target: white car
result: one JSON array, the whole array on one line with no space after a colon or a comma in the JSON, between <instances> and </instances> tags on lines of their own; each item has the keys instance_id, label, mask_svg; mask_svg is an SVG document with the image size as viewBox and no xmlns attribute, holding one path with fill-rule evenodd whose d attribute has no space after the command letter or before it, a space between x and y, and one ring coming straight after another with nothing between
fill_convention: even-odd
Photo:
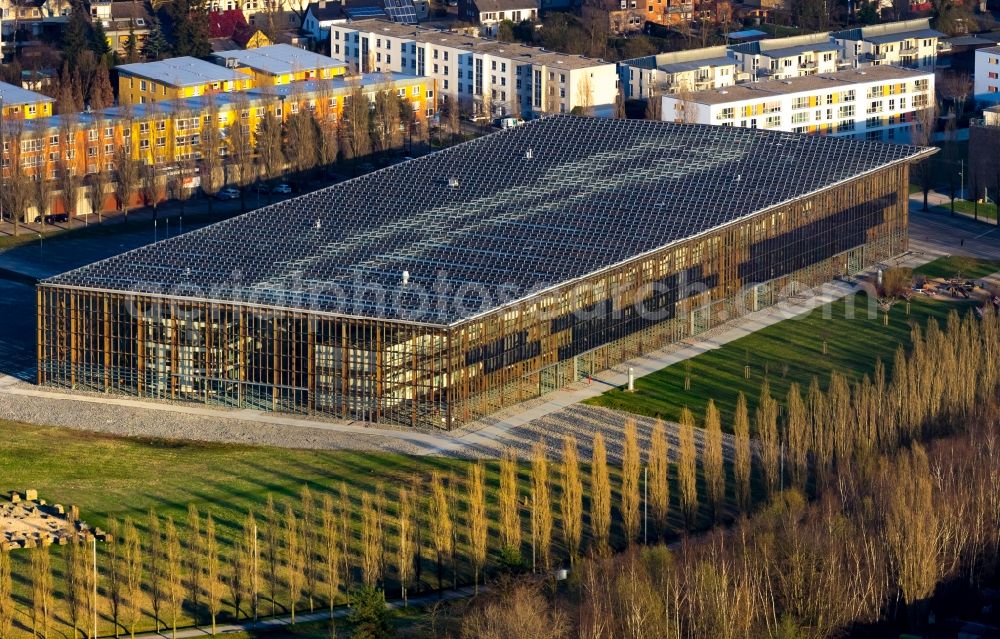
<instances>
[{"instance_id":1,"label":"white car","mask_svg":"<svg viewBox=\"0 0 1000 639\"><path fill-rule=\"evenodd\" d=\"M232 200L240 198L240 191L233 187L225 187L219 191L216 195L216 199L225 201L226 200Z\"/></svg>"},{"instance_id":2,"label":"white car","mask_svg":"<svg viewBox=\"0 0 1000 639\"><path fill-rule=\"evenodd\" d=\"M292 189L290 185L286 183L282 183L273 187L272 193L277 194L292 194Z\"/></svg>"}]
</instances>

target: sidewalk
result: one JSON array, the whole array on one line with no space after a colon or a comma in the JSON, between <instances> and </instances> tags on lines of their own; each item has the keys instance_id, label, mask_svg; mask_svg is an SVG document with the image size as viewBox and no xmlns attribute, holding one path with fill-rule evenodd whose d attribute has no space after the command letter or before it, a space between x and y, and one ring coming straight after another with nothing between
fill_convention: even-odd
<instances>
[{"instance_id":1,"label":"sidewalk","mask_svg":"<svg viewBox=\"0 0 1000 639\"><path fill-rule=\"evenodd\" d=\"M242 631L274 631L291 625L290 615L260 620L255 624L251 621L216 625L216 635L224 635ZM421 608L442 601L452 601L474 597L474 587L463 587L456 590L445 591L440 597L436 592L421 596L408 598L408 607ZM212 636L210 625L198 627L179 628L176 634L177 639L186 639ZM319 612L296 614L296 624L325 621L331 618L329 609ZM145 639L164 638L169 639L173 636L169 628L158 633L154 632L137 633L135 637ZM332 614L335 619L345 619L351 610L345 606L337 606ZM403 609L402 599L387 601L387 607L391 610ZM487 591L488 587L480 587L480 593Z\"/></svg>"}]
</instances>

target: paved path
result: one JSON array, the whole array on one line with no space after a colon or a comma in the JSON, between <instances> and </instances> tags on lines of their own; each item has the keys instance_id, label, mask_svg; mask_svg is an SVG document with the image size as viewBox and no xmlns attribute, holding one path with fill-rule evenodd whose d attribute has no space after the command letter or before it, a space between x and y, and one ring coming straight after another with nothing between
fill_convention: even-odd
<instances>
[{"instance_id":1,"label":"paved path","mask_svg":"<svg viewBox=\"0 0 1000 639\"><path fill-rule=\"evenodd\" d=\"M221 635L249 630L273 632L292 625L290 615L257 621L256 625L250 621L217 625L216 634ZM430 606L440 601L452 601L474 597L475 593L473 587L465 587L455 590L447 590L439 597L437 593L410 598L408 602L409 606L418 608ZM177 639L188 639L212 636L210 626L178 629L176 635ZM320 612L296 614L296 624L329 620L331 615L328 609ZM169 629L159 632L136 633L136 637L144 639L171 638L172 634ZM347 618L350 608L341 606L334 609L333 617L337 619ZM403 609L402 600L392 600L387 602L388 609ZM489 587L480 587L480 593L486 592Z\"/></svg>"}]
</instances>

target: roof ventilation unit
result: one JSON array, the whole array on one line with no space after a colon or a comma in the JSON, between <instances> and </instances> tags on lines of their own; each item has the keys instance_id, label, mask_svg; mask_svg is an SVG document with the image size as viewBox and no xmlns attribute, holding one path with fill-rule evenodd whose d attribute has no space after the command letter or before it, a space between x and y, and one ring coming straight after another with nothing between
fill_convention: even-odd
<instances>
[{"instance_id":1,"label":"roof ventilation unit","mask_svg":"<svg viewBox=\"0 0 1000 639\"><path fill-rule=\"evenodd\" d=\"M525 156L524 154L525 159L529 160L533 159L533 150L529 147L525 152Z\"/></svg>"},{"instance_id":2,"label":"roof ventilation unit","mask_svg":"<svg viewBox=\"0 0 1000 639\"><path fill-rule=\"evenodd\" d=\"M408 270L404 270L402 273L402 285L404 286L408 285L410 276L410 274Z\"/></svg>"},{"instance_id":3,"label":"roof ventilation unit","mask_svg":"<svg viewBox=\"0 0 1000 639\"><path fill-rule=\"evenodd\" d=\"M460 185L459 179L455 177L451 177L448 181L448 186L452 188L458 188Z\"/></svg>"}]
</instances>

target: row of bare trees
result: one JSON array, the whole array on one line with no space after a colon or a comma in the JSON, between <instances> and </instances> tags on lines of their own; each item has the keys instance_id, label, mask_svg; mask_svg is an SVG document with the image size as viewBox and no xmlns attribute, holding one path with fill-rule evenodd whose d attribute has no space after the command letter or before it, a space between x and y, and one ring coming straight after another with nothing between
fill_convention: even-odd
<instances>
[{"instance_id":1,"label":"row of bare trees","mask_svg":"<svg viewBox=\"0 0 1000 639\"><path fill-rule=\"evenodd\" d=\"M290 114L280 118L267 109L252 132L247 124L251 107L246 95L239 94L233 108L237 113L232 123L220 129L220 109L210 97L204 120L211 126L176 127L177 121L198 121L202 114L173 110L170 114L157 112L155 105L149 105L138 144L130 138L138 121L131 109L125 108L113 125L109 119L89 126L98 134L90 140L91 149L77 142L83 129L71 115L61 119L58 151L53 159L47 138L38 149L20 121L7 122L4 129L8 161L1 192L5 214L17 228L32 208L39 218L51 213L58 192L66 214L76 216L79 190L86 185L88 209L101 218L109 194L114 196L118 210L125 212L140 198L145 205L155 207L165 197L172 196L182 201L189 196L188 179L199 172L202 190L211 197L225 184L242 186L279 177L287 170L301 174L333 164L340 158L353 159L402 147L405 135L422 135L410 102L388 81L369 98L357 84L346 97L320 91L317 100L324 108L301 108L293 99L289 101ZM161 171L166 164L177 165L173 188ZM178 145L176 136L198 133L196 144ZM170 131L153 128L153 124L169 117L175 123ZM106 138L103 131L110 126L130 134ZM344 99L343 117L337 118L331 102Z\"/></svg>"},{"instance_id":2,"label":"row of bare trees","mask_svg":"<svg viewBox=\"0 0 1000 639\"><path fill-rule=\"evenodd\" d=\"M473 608L462 621L461 635L471 638L652 637L698 639L761 636L815 639L840 636L854 625L884 624L899 629L919 629L927 620L928 601L942 588L972 588L996 579L1000 565L1000 382L995 371L998 342L996 317L961 322L954 314L943 331L931 323L924 335L915 334L913 353L896 361L892 380L877 394L841 379L828 391L817 411L824 422L819 442L806 447L802 469L788 468L794 488L774 492L766 509L728 529L718 528L704 536L685 538L675 548L649 547L615 556L597 555L579 562L569 593L550 602L531 581L507 586L490 602ZM805 497L806 473L814 465L818 497L810 503ZM785 407L787 425L802 407ZM759 452L764 480L767 452ZM896 634L888 627L878 634Z\"/></svg>"}]
</instances>

